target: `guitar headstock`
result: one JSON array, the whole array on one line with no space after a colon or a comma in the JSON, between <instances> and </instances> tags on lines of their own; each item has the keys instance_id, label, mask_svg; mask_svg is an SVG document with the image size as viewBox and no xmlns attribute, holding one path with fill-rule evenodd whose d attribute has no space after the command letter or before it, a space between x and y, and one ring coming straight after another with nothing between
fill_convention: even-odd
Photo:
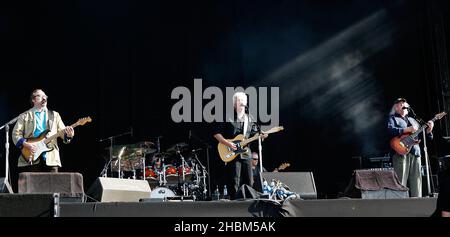
<instances>
[{"instance_id":1,"label":"guitar headstock","mask_svg":"<svg viewBox=\"0 0 450 237\"><path fill-rule=\"evenodd\" d=\"M440 119L446 115L447 114L444 110L444 112L439 113L435 115L435 119L437 120Z\"/></svg>"},{"instance_id":2,"label":"guitar headstock","mask_svg":"<svg viewBox=\"0 0 450 237\"><path fill-rule=\"evenodd\" d=\"M283 170L289 167L290 165L290 163L284 163L280 165L277 170L280 170L278 171Z\"/></svg>"},{"instance_id":3,"label":"guitar headstock","mask_svg":"<svg viewBox=\"0 0 450 237\"><path fill-rule=\"evenodd\" d=\"M264 131L262 132L268 134L278 132L284 130L284 127L282 126L276 126L278 127L274 127L270 129L269 130L264 132Z\"/></svg>"},{"instance_id":4,"label":"guitar headstock","mask_svg":"<svg viewBox=\"0 0 450 237\"><path fill-rule=\"evenodd\" d=\"M80 125L84 125L89 122L92 122L92 119L88 116L89 117L82 118L77 121L77 124Z\"/></svg>"}]
</instances>

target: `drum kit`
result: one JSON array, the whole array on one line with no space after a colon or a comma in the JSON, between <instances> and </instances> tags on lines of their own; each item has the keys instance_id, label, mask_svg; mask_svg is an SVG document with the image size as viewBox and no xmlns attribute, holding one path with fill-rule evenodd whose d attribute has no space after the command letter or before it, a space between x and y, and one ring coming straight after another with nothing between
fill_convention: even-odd
<instances>
[{"instance_id":1,"label":"drum kit","mask_svg":"<svg viewBox=\"0 0 450 237\"><path fill-rule=\"evenodd\" d=\"M111 176L123 179L138 179L147 180L152 190L149 198L175 198L179 197L196 200L206 200L207 196L207 187L206 180L208 173L205 167L200 161L197 154L200 149L191 149L187 143L178 143L171 146L166 151L160 151L159 138L157 144L149 141L145 141L134 144L117 145L106 148L109 151L110 157L103 170L101 176L107 177L108 169L110 169Z\"/></svg>"}]
</instances>

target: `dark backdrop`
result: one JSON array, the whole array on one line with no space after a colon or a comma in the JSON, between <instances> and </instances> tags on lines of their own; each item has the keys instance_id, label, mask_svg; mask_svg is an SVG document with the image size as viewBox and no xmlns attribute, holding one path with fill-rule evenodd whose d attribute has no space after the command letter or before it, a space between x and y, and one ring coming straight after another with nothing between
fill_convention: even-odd
<instances>
[{"instance_id":1,"label":"dark backdrop","mask_svg":"<svg viewBox=\"0 0 450 237\"><path fill-rule=\"evenodd\" d=\"M176 101L170 99L170 93L176 86L185 86L192 89L194 78L203 78L203 88L209 86L228 87L247 86L263 87L278 86L280 90L280 123L286 130L270 137L264 144L264 166L270 170L285 162L291 162L290 171L313 171L320 197L335 197L338 192L343 190L355 168L353 156L371 157L389 154L386 120L394 98L406 97L419 115L428 120L441 109L435 102L437 95L430 72L433 59L427 52L430 48L429 2L425 1L289 1L118 1L56 1L1 3L0 22L1 79L0 96L0 120L2 124L29 108L28 97L33 88L43 88L49 97L49 107L59 112L67 125L82 117L91 116L94 122L76 129L76 136L71 145L61 145L63 171L83 173L86 189L101 172L107 156L103 150L110 144L99 139L126 132L133 126L134 137L125 136L116 140L117 145L148 140L155 142L155 137L162 136L160 148L165 149L176 142L189 142L189 131L202 140L190 138L195 147L203 147L204 142L211 144L210 156L211 186L223 184L223 166L216 154L216 142L212 136L212 123L173 123L170 116L171 107ZM429 144L430 154L436 157L446 152L440 137L440 124L436 123L437 139ZM15 176L18 150L12 146L10 155L11 173ZM448 3L438 0L442 15L448 14ZM200 152L200 159L206 164L205 150ZM1 159L0 173L4 173L4 159Z\"/></svg>"}]
</instances>

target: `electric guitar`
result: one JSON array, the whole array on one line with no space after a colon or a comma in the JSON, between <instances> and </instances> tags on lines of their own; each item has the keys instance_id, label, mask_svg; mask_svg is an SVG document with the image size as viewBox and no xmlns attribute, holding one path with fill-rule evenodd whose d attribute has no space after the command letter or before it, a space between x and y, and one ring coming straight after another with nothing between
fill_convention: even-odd
<instances>
[{"instance_id":1,"label":"electric guitar","mask_svg":"<svg viewBox=\"0 0 450 237\"><path fill-rule=\"evenodd\" d=\"M248 150L246 146L253 141L257 140L261 135L262 134L256 134L252 137L246 140L245 139L244 135L240 134L235 137L236 138L230 139L226 139L229 141L235 144L237 148L238 149L234 150L231 148L221 143L218 143L218 147L217 147L220 158L226 163L230 162L231 161L236 158L240 154L248 152ZM284 129L282 126L280 127L275 127L265 132L262 133L267 134L278 132Z\"/></svg>"},{"instance_id":2,"label":"electric guitar","mask_svg":"<svg viewBox=\"0 0 450 237\"><path fill-rule=\"evenodd\" d=\"M423 124L417 131L413 133L410 132L404 133L402 135L392 138L390 142L390 146L399 154L401 155L405 155L409 153L413 146L421 142L417 137L422 130L427 128L429 124ZM435 116L431 121L435 122L435 121L440 119L446 115L448 113L444 112L439 113L435 115Z\"/></svg>"},{"instance_id":3,"label":"electric guitar","mask_svg":"<svg viewBox=\"0 0 450 237\"><path fill-rule=\"evenodd\" d=\"M39 135L39 136L31 138L26 138L26 142L36 145L37 149L34 153L28 148L24 147L21 150L22 155L26 161L30 163L37 160L42 153L50 151L54 149L55 148L50 148L46 145L48 144L58 137L63 135L64 134L64 130L60 130L55 134L47 138L46 139L46 135L51 131L48 129L44 131ZM73 128L74 128L80 125L83 125L93 120L89 117L80 119L75 123L69 126Z\"/></svg>"},{"instance_id":4,"label":"electric guitar","mask_svg":"<svg viewBox=\"0 0 450 237\"><path fill-rule=\"evenodd\" d=\"M273 172L276 172L281 171L289 167L290 165L290 163L283 163L277 168L275 168Z\"/></svg>"}]
</instances>

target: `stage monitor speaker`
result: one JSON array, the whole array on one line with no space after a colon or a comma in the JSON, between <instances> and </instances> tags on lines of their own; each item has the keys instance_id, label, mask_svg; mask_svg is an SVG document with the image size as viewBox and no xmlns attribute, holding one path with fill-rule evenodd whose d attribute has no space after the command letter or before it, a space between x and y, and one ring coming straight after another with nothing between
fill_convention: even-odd
<instances>
[{"instance_id":1,"label":"stage monitor speaker","mask_svg":"<svg viewBox=\"0 0 450 237\"><path fill-rule=\"evenodd\" d=\"M95 200L103 202L139 202L140 199L150 198L151 189L149 183L145 180L124 179L114 178L99 177L92 185L88 190L87 195Z\"/></svg>"},{"instance_id":2,"label":"stage monitor speaker","mask_svg":"<svg viewBox=\"0 0 450 237\"><path fill-rule=\"evenodd\" d=\"M393 168L389 168L387 169L367 169L355 170L349 184L343 194L343 197L357 198L368 199L386 199L409 198L408 188L402 185L399 180Z\"/></svg>"},{"instance_id":3,"label":"stage monitor speaker","mask_svg":"<svg viewBox=\"0 0 450 237\"><path fill-rule=\"evenodd\" d=\"M41 172L23 172L19 174L18 187L18 193L60 193L60 197L84 197L83 176L79 173L61 172L57 173Z\"/></svg>"},{"instance_id":4,"label":"stage monitor speaker","mask_svg":"<svg viewBox=\"0 0 450 237\"><path fill-rule=\"evenodd\" d=\"M262 172L262 178L266 180L270 185L271 179L280 180L284 184L288 186L291 191L299 194L302 199L317 199L317 193L316 186L314 181L313 172Z\"/></svg>"}]
</instances>

